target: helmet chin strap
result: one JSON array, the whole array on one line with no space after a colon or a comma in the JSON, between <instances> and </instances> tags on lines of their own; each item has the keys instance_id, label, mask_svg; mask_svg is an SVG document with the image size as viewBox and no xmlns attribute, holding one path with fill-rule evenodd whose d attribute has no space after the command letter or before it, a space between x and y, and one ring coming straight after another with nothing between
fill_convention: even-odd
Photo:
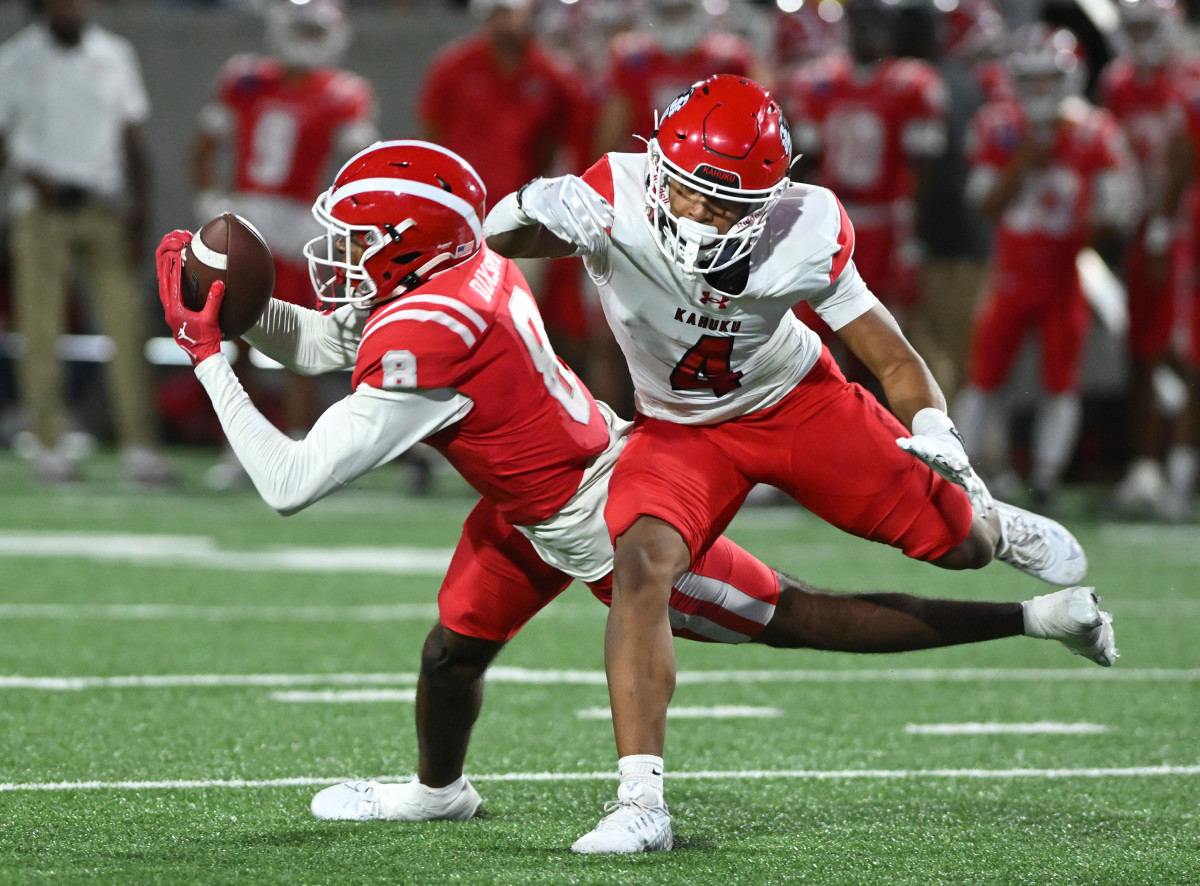
<instances>
[{"instance_id":1,"label":"helmet chin strap","mask_svg":"<svg viewBox=\"0 0 1200 886\"><path fill-rule=\"evenodd\" d=\"M719 232L715 226L703 224L686 218L677 218L673 220L682 243L682 252L680 256L680 261L689 272L693 271L701 250L716 243Z\"/></svg>"}]
</instances>

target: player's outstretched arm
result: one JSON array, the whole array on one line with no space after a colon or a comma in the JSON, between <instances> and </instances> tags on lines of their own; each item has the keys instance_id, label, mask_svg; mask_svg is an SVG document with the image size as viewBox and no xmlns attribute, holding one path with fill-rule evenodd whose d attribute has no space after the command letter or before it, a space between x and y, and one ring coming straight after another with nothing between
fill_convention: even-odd
<instances>
[{"instance_id":1,"label":"player's outstretched arm","mask_svg":"<svg viewBox=\"0 0 1200 886\"><path fill-rule=\"evenodd\" d=\"M249 344L295 373L302 375L316 375L353 367L368 313L352 305L344 305L327 314L277 299L271 299L262 317L243 337Z\"/></svg>"},{"instance_id":2,"label":"player's outstretched arm","mask_svg":"<svg viewBox=\"0 0 1200 886\"><path fill-rule=\"evenodd\" d=\"M507 257L560 257L595 252L603 246L613 221L613 207L579 176L534 179L515 193L502 198L486 217L484 231L489 247Z\"/></svg>"}]
</instances>

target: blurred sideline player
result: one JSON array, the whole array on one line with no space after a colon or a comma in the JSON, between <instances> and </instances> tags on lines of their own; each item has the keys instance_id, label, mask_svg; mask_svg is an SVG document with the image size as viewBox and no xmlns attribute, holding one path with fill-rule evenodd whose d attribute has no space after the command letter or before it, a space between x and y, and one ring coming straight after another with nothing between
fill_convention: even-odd
<instances>
[{"instance_id":1,"label":"blurred sideline player","mask_svg":"<svg viewBox=\"0 0 1200 886\"><path fill-rule=\"evenodd\" d=\"M1157 230L1159 238L1175 247L1158 251L1148 248L1151 279L1175 279L1188 310L1186 327L1180 330L1183 340L1183 359L1190 396L1166 458L1166 481L1162 499L1156 504L1159 515L1176 522L1189 518L1195 507L1197 476L1200 471L1200 398L1195 394L1200 387L1200 221L1200 203L1196 191L1200 176L1200 78L1181 78L1177 107L1183 124L1174 132L1168 147L1163 192L1147 223L1147 232Z\"/></svg>"},{"instance_id":2,"label":"blurred sideline player","mask_svg":"<svg viewBox=\"0 0 1200 886\"><path fill-rule=\"evenodd\" d=\"M763 78L767 71L750 44L734 34L715 29L714 20L703 4L689 0L646 0L640 28L616 37L611 46L606 77L606 95L598 115L596 131L588 161L610 151L640 150L643 134L654 130L655 112L695 81L719 72ZM633 387L619 350L609 330L596 309L591 313L588 377L594 392L626 418L634 414Z\"/></svg>"},{"instance_id":3,"label":"blurred sideline player","mask_svg":"<svg viewBox=\"0 0 1200 886\"><path fill-rule=\"evenodd\" d=\"M305 264L294 258L315 232L309 209L332 164L340 162L377 138L374 94L367 80L336 67L349 43L350 29L339 0L313 0L303 5L286 0L273 0L267 9L266 41L270 56L238 55L228 61L219 74L215 97L202 110L192 154L192 173L198 225L229 209L251 220L267 242L276 260L276 297L305 307L316 304ZM283 424L290 434L304 433L317 415L316 390L311 380L289 375L284 395ZM247 481L237 460L228 455L206 475L210 485L223 489ZM227 189L218 182L217 157L224 148L231 154L232 178ZM238 363L238 375L249 385L254 374L244 349Z\"/></svg>"},{"instance_id":4,"label":"blurred sideline player","mask_svg":"<svg viewBox=\"0 0 1200 886\"><path fill-rule=\"evenodd\" d=\"M349 161L313 207L328 232L305 247L322 300L339 306L329 314L274 299L248 340L293 370L314 373L353 368L352 393L326 410L303 440L292 440L273 427L252 404L221 353L216 319L225 289L216 284L202 313L188 311L180 299L180 251L191 235L178 231L164 237L157 254L160 295L168 324L188 352L234 448L265 501L285 514L295 513L393 458L421 439L438 449L482 495L469 517L438 597L440 618L425 642L417 693L418 773L409 784L348 783L321 791L311 803L315 816L338 819L459 819L473 817L481 800L462 773L469 735L481 706L483 673L507 640L575 579L585 582L602 601L610 598L612 550L602 516L610 473L630 428L591 396L549 346L527 284L515 264L488 250L481 240L486 192L477 173L454 153L422 141L378 143ZM722 537L679 579L670 604L673 632L694 640L861 651L898 651L1024 634L1055 639L1104 666L1116 660L1111 627L1091 589L1068 589L1020 604L931 601L900 594L829 595L774 572Z\"/></svg>"},{"instance_id":5,"label":"blurred sideline player","mask_svg":"<svg viewBox=\"0 0 1200 886\"><path fill-rule=\"evenodd\" d=\"M488 245L506 255L583 255L635 383L639 415L611 479L604 519L615 542L612 603L607 624L605 654L621 783L613 812L572 847L581 852L641 851L669 848L670 819L661 794L666 716L676 677L668 624L673 581L720 536L757 482L773 485L836 527L945 569L978 569L997 558L1053 584L1073 584L1086 574L1086 557L1073 536L1055 522L993 500L974 472L928 369L853 267L854 229L832 191L788 181L791 150L788 125L769 91L742 76L717 75L698 82L668 105L644 154L609 153L583 176L536 180L502 199L487 217ZM819 338L790 311L806 299L880 382L895 415L843 376Z\"/></svg>"},{"instance_id":6,"label":"blurred sideline player","mask_svg":"<svg viewBox=\"0 0 1200 886\"><path fill-rule=\"evenodd\" d=\"M1172 34L1183 25L1182 11L1173 0L1121 0L1117 4L1121 22L1122 52L1102 70L1098 88L1099 103L1114 114L1126 135L1137 163L1144 209L1126 247L1124 257L1125 282L1129 297L1129 327L1127 341L1131 374L1129 393L1134 455L1127 472L1114 491L1113 503L1124 509L1151 511L1160 506L1167 491L1163 461L1184 403L1170 410L1164 409L1156 390L1156 376L1169 371L1172 355L1172 336L1178 324L1175 277L1152 274L1153 257L1165 256L1176 244L1175 225L1151 214L1162 200L1168 145L1173 132L1180 126L1178 94L1184 83L1196 80L1200 68L1195 59L1183 57Z\"/></svg>"},{"instance_id":7,"label":"blurred sideline player","mask_svg":"<svg viewBox=\"0 0 1200 886\"><path fill-rule=\"evenodd\" d=\"M555 52L536 34L535 0L470 0L469 9L477 30L438 51L426 72L419 91L416 111L422 137L456 152L477 170L490 193L506 193L535 176L548 174L569 152L573 143L587 142L592 127L589 97L560 54ZM582 360L587 351L581 334L580 283L570 267L544 267L528 264L522 268L539 303L544 304L548 331L555 343L573 360ZM583 16L582 4L575 4L571 11Z\"/></svg>"},{"instance_id":8,"label":"blurred sideline player","mask_svg":"<svg viewBox=\"0 0 1200 886\"><path fill-rule=\"evenodd\" d=\"M1081 422L1079 379L1091 314L1076 267L1076 254L1091 243L1117 239L1131 221L1139 198L1133 183L1134 164L1123 134L1110 112L1090 106L1079 94L1084 74L1076 40L1069 31L1038 23L1019 30L1008 63L1017 100L988 103L972 121L968 199L996 225L988 291L976 314L971 343L968 382L955 403L955 418L982 468L1012 473L1008 465L990 466L977 446L1006 433L1001 391L1028 334L1038 336L1042 389L1034 419L1030 481L1034 508L1040 511L1052 505L1075 448Z\"/></svg>"},{"instance_id":9,"label":"blurred sideline player","mask_svg":"<svg viewBox=\"0 0 1200 886\"><path fill-rule=\"evenodd\" d=\"M895 57L896 9L880 0L850 0L845 7L847 52L828 55L802 68L779 89L780 102L793 125L799 159L796 176L837 192L856 233L856 266L864 281L904 326L917 294L917 257L914 253L914 196L922 179L937 172L935 164L946 148L944 85L935 68L923 60ZM840 352L838 339L809 307L801 305L798 314ZM839 353L852 380L868 383L869 377L851 355Z\"/></svg>"},{"instance_id":10,"label":"blurred sideline player","mask_svg":"<svg viewBox=\"0 0 1200 886\"><path fill-rule=\"evenodd\" d=\"M970 121L985 101L977 78L964 59L947 53L942 28L948 18L929 0L905 3L896 15L895 49L898 56L921 59L933 66L945 88L945 135L943 151L921 162L936 166L936 174L921 175L914 190L915 212L914 233L922 249L918 266L919 294L908 320L906 335L925 360L948 401L952 401L963 380L972 314L982 282L990 246L987 226L966 199L967 166L966 139Z\"/></svg>"}]
</instances>

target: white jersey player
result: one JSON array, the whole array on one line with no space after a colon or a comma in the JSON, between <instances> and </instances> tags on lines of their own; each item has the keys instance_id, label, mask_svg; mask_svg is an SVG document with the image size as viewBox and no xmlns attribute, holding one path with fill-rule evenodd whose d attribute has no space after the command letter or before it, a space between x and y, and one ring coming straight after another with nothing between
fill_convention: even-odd
<instances>
[{"instance_id":1,"label":"white jersey player","mask_svg":"<svg viewBox=\"0 0 1200 886\"><path fill-rule=\"evenodd\" d=\"M695 84L667 108L644 156L609 153L580 178L537 179L498 203L485 224L489 245L509 256L582 254L601 294L604 311L631 369L640 415L610 481L605 516L615 547L613 599L606 637L606 660L622 783L618 810L576 844L577 851L638 851L657 848L662 829L642 820L645 814L669 822L661 798L665 713L674 683L667 604L673 581L721 535L755 483L773 485L840 529L902 549L908 556L951 569L981 568L995 556L1055 584L1075 584L1086 574L1086 558L1076 540L1058 523L992 500L968 460L935 382L886 309L866 289L853 264L854 228L829 190L788 182L791 147L787 124L770 93L746 77L715 75ZM879 381L894 415L858 386L849 385L820 340L790 313L800 300L808 300ZM647 785L660 804L626 801L633 784Z\"/></svg>"},{"instance_id":2,"label":"white jersey player","mask_svg":"<svg viewBox=\"0 0 1200 886\"><path fill-rule=\"evenodd\" d=\"M418 686L418 777L407 784L350 783L325 789L312 800L314 816L337 819L459 819L473 816L481 800L462 773L469 737L481 703L483 673L507 640L576 578L607 603L613 551L602 518L607 482L629 431L554 356L521 272L480 243L485 189L462 158L429 142L399 141L377 144L349 161L313 208L326 233L306 246L315 285L326 303L348 302L327 315L275 300L247 338L292 369L309 373L353 368L352 393L327 411L304 440L291 440L271 426L249 401L220 352L220 285L210 293L203 312L187 311L180 298L180 253L190 234L169 234L158 249L160 293L168 323L189 352L233 446L266 501L287 514L301 509L423 441L435 446L482 495L469 517L439 594L439 621L426 640ZM912 649L1024 634L1058 639L1103 664L1112 662L1112 632L1098 611L1084 621L1065 617L1066 596L1028 604L927 601L896 594L882 602L871 595L823 596L763 565L726 539L719 539L677 584L670 603L676 636L699 640L865 651Z\"/></svg>"}]
</instances>

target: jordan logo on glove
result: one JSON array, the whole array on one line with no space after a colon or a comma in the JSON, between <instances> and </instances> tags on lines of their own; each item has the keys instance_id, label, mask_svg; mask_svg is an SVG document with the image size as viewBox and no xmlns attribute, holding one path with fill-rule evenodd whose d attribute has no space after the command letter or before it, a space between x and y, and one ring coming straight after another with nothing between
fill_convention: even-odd
<instances>
[{"instance_id":1,"label":"jordan logo on glove","mask_svg":"<svg viewBox=\"0 0 1200 886\"><path fill-rule=\"evenodd\" d=\"M187 322L185 321L177 332L176 335L178 340L181 344L185 341L194 345L197 344L197 340L190 337L186 332Z\"/></svg>"}]
</instances>

